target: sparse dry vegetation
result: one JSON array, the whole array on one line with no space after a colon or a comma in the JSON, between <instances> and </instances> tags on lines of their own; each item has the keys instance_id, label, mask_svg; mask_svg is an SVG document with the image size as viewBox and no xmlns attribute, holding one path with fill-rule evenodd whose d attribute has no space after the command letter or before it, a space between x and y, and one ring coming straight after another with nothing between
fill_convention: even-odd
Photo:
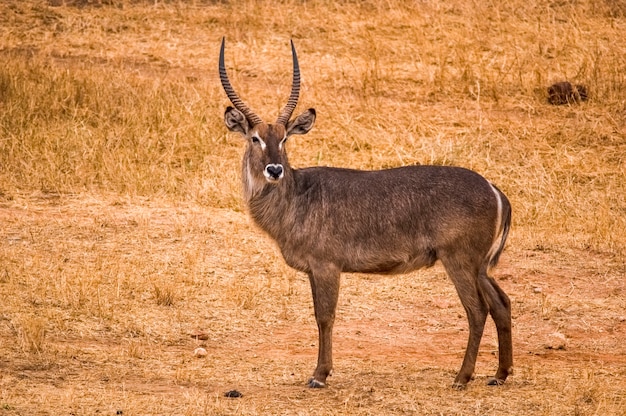
<instances>
[{"instance_id":1,"label":"sparse dry vegetation","mask_svg":"<svg viewBox=\"0 0 626 416\"><path fill-rule=\"evenodd\" d=\"M620 0L474 2L460 1L271 1L8 1L0 3L0 415L179 414L407 414L626 415L626 98L626 4ZM448 389L464 351L467 333L464 312L441 267L397 277L344 275L335 334L335 373L327 390L311 391L303 387L315 364L317 334L307 280L287 267L270 241L252 226L240 201L239 173L243 142L223 127L222 115L227 102L217 76L218 41L227 36L227 65L232 82L244 100L261 116L272 121L287 99L291 77L289 38L297 43L303 79L300 108L316 107L319 119L311 134L289 140L290 160L294 166L329 165L372 169L411 164L454 164L477 170L504 190L513 204L514 228L495 276L513 301L516 372L502 388L489 388L483 384L496 365L497 342L491 323L483 339L475 380L464 393ZM588 87L589 101L558 106L547 104L547 86L565 80ZM203 359L192 356L199 345L209 352ZM243 398L224 398L225 391L242 391Z\"/></svg>"}]
</instances>

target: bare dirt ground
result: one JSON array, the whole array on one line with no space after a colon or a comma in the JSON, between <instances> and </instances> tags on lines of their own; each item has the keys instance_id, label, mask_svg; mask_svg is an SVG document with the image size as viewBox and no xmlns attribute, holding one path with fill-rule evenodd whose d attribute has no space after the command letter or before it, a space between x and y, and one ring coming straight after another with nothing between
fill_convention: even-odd
<instances>
[{"instance_id":1,"label":"bare dirt ground","mask_svg":"<svg viewBox=\"0 0 626 416\"><path fill-rule=\"evenodd\" d=\"M0 414L192 414L584 414L622 414L626 407L626 311L624 265L604 253L531 245L515 231L495 276L512 299L514 316L515 373L502 388L486 387L485 380L496 370L497 344L493 324L489 321L481 348L475 380L464 393L449 388L463 356L467 333L465 316L451 284L440 267L401 276L344 275L335 333L335 372L326 391L305 390L304 383L315 365L317 336L306 278L288 270L271 242L250 224L245 213L155 200L126 200L118 196L36 194L3 201L0 207L1 243L0 295L4 305L0 311ZM194 358L192 352L198 345L208 349L207 358ZM223 393L235 389L244 395L240 399L224 398ZM163 301L163 293L171 293L172 303Z\"/></svg>"}]
</instances>

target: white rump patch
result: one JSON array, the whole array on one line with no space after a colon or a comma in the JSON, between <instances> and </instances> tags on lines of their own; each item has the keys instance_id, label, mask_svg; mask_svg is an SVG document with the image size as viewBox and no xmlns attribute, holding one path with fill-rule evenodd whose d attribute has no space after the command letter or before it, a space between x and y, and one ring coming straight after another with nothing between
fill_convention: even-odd
<instances>
[{"instance_id":1,"label":"white rump patch","mask_svg":"<svg viewBox=\"0 0 626 416\"><path fill-rule=\"evenodd\" d=\"M494 257L500 247L503 236L502 220L503 204L500 194L496 188L490 183L489 184L496 198L497 204L497 214L495 227L494 238L492 245L488 253L488 257L489 261Z\"/></svg>"}]
</instances>

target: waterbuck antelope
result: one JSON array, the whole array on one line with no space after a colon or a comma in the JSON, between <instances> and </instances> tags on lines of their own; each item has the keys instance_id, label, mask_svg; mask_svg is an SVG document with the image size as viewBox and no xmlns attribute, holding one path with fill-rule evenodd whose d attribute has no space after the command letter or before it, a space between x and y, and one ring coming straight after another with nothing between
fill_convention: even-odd
<instances>
[{"instance_id":1,"label":"waterbuck antelope","mask_svg":"<svg viewBox=\"0 0 626 416\"><path fill-rule=\"evenodd\" d=\"M452 387L463 389L472 377L487 315L491 315L496 325L499 345L499 363L496 375L487 382L491 385L501 385L512 371L512 345L510 300L487 271L496 264L505 244L511 221L511 207L505 195L480 175L464 168L443 166L409 166L377 171L366 171L329 167L291 168L285 146L288 136L310 132L317 114L312 108L292 119L299 96L300 74L296 52L292 40L293 77L291 93L287 104L273 124L263 122L237 95L228 78L224 63L224 38L220 48L219 71L222 86L234 107L227 107L224 117L227 128L242 135L247 141L242 167L244 197L250 214L258 226L276 241L287 264L295 269L308 274L312 290L315 315L319 332L318 362L308 387L324 387L332 369L332 332L342 272L397 274L431 266L439 259L455 286L469 320L469 339L461 368Z\"/></svg>"}]
</instances>

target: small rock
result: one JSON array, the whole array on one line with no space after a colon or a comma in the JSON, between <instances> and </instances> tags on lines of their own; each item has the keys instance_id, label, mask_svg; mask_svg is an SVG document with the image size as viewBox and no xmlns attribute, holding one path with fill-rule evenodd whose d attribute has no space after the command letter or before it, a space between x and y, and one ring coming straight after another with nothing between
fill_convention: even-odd
<instances>
[{"instance_id":1,"label":"small rock","mask_svg":"<svg viewBox=\"0 0 626 416\"><path fill-rule=\"evenodd\" d=\"M548 102L553 105L558 105L578 103L582 101L586 101L588 97L587 88L583 85L573 85L569 82L565 81L566 82L558 82L548 87Z\"/></svg>"},{"instance_id":2,"label":"small rock","mask_svg":"<svg viewBox=\"0 0 626 416\"><path fill-rule=\"evenodd\" d=\"M191 337L198 340L208 340L209 338L209 334L203 331L197 330L199 331L195 331L190 334Z\"/></svg>"},{"instance_id":3,"label":"small rock","mask_svg":"<svg viewBox=\"0 0 626 416\"><path fill-rule=\"evenodd\" d=\"M546 349L557 350L566 350L567 346L567 340L564 334L557 332L555 332L547 336L547 341L545 347Z\"/></svg>"},{"instance_id":4,"label":"small rock","mask_svg":"<svg viewBox=\"0 0 626 416\"><path fill-rule=\"evenodd\" d=\"M233 398L238 398L243 397L243 394L236 390L232 390L227 392L223 395L226 397Z\"/></svg>"},{"instance_id":5,"label":"small rock","mask_svg":"<svg viewBox=\"0 0 626 416\"><path fill-rule=\"evenodd\" d=\"M200 358L206 357L208 353L206 349L201 347L199 347L195 349L193 353L194 356Z\"/></svg>"},{"instance_id":6,"label":"small rock","mask_svg":"<svg viewBox=\"0 0 626 416\"><path fill-rule=\"evenodd\" d=\"M533 292L536 293L542 293L542 288L540 287L533 287Z\"/></svg>"}]
</instances>

